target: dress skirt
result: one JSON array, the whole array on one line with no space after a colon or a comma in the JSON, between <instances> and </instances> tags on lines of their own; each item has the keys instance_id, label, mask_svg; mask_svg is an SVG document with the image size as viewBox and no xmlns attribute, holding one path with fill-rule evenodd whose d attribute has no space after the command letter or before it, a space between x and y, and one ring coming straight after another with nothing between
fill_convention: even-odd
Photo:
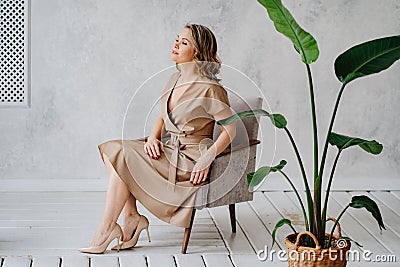
<instances>
[{"instance_id":1,"label":"dress skirt","mask_svg":"<svg viewBox=\"0 0 400 267\"><path fill-rule=\"evenodd\" d=\"M194 185L189 181L192 169L195 162L189 159L182 153L178 155L180 158L176 174L175 191L167 190L170 160L173 149L168 144L164 144L164 148L165 152L161 152L161 156L157 160L149 157L144 151L145 140L141 139L134 140L111 140L98 145L102 160L105 163L104 154L107 156L119 177L125 182L132 195L148 210L159 219L170 224L181 227L189 227L197 190L203 185L208 182L207 181Z\"/></svg>"}]
</instances>

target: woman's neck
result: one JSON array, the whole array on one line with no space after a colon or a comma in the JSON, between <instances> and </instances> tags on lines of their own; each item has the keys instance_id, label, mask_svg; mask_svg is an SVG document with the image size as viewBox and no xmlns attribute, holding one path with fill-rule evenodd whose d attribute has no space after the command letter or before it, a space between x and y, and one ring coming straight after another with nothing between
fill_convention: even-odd
<instances>
[{"instance_id":1,"label":"woman's neck","mask_svg":"<svg viewBox=\"0 0 400 267\"><path fill-rule=\"evenodd\" d=\"M180 70L180 74L181 74L179 79L181 82L179 83L183 83L193 81L194 77L197 77L198 73L196 69L196 65L195 62L185 62L187 63L183 63L179 64Z\"/></svg>"}]
</instances>

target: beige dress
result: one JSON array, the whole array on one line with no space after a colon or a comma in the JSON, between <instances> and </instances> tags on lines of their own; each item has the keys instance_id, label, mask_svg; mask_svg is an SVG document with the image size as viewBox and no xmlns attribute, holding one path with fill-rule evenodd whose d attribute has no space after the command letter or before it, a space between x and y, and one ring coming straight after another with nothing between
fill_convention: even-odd
<instances>
[{"instance_id":1,"label":"beige dress","mask_svg":"<svg viewBox=\"0 0 400 267\"><path fill-rule=\"evenodd\" d=\"M161 97L160 106L167 138L163 139L165 153L161 153L159 159L152 159L144 151L144 141L139 139L131 140L111 140L98 145L101 156L104 163L103 153L107 155L115 170L128 187L133 196L147 209L158 218L168 223L182 227L189 227L196 193L200 186L207 184L207 180L197 185L193 185L189 180L193 168L201 154L211 145L215 121L213 116L230 105L226 90L220 85L215 82L200 76L192 77L190 85L178 99L172 112L168 111L168 102L181 72L176 72L170 78Z\"/></svg>"}]
</instances>

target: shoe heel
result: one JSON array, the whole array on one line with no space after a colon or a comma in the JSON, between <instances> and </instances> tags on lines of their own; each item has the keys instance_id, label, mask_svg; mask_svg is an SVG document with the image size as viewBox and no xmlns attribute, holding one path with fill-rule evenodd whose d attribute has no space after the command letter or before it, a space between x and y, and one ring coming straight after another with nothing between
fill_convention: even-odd
<instances>
[{"instance_id":1,"label":"shoe heel","mask_svg":"<svg viewBox=\"0 0 400 267\"><path fill-rule=\"evenodd\" d=\"M149 232L148 227L146 227L147 237L148 235L148 241L151 242Z\"/></svg>"},{"instance_id":2,"label":"shoe heel","mask_svg":"<svg viewBox=\"0 0 400 267\"><path fill-rule=\"evenodd\" d=\"M117 252L119 252L120 248L120 237L118 237L117 240Z\"/></svg>"}]
</instances>

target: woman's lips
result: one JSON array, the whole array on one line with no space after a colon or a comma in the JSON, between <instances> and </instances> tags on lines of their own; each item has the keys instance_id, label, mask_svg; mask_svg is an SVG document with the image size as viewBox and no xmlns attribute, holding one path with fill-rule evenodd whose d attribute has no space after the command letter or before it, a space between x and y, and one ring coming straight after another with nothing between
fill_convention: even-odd
<instances>
[{"instance_id":1,"label":"woman's lips","mask_svg":"<svg viewBox=\"0 0 400 267\"><path fill-rule=\"evenodd\" d=\"M173 50L172 53L173 54L179 55L178 54L177 52Z\"/></svg>"}]
</instances>

